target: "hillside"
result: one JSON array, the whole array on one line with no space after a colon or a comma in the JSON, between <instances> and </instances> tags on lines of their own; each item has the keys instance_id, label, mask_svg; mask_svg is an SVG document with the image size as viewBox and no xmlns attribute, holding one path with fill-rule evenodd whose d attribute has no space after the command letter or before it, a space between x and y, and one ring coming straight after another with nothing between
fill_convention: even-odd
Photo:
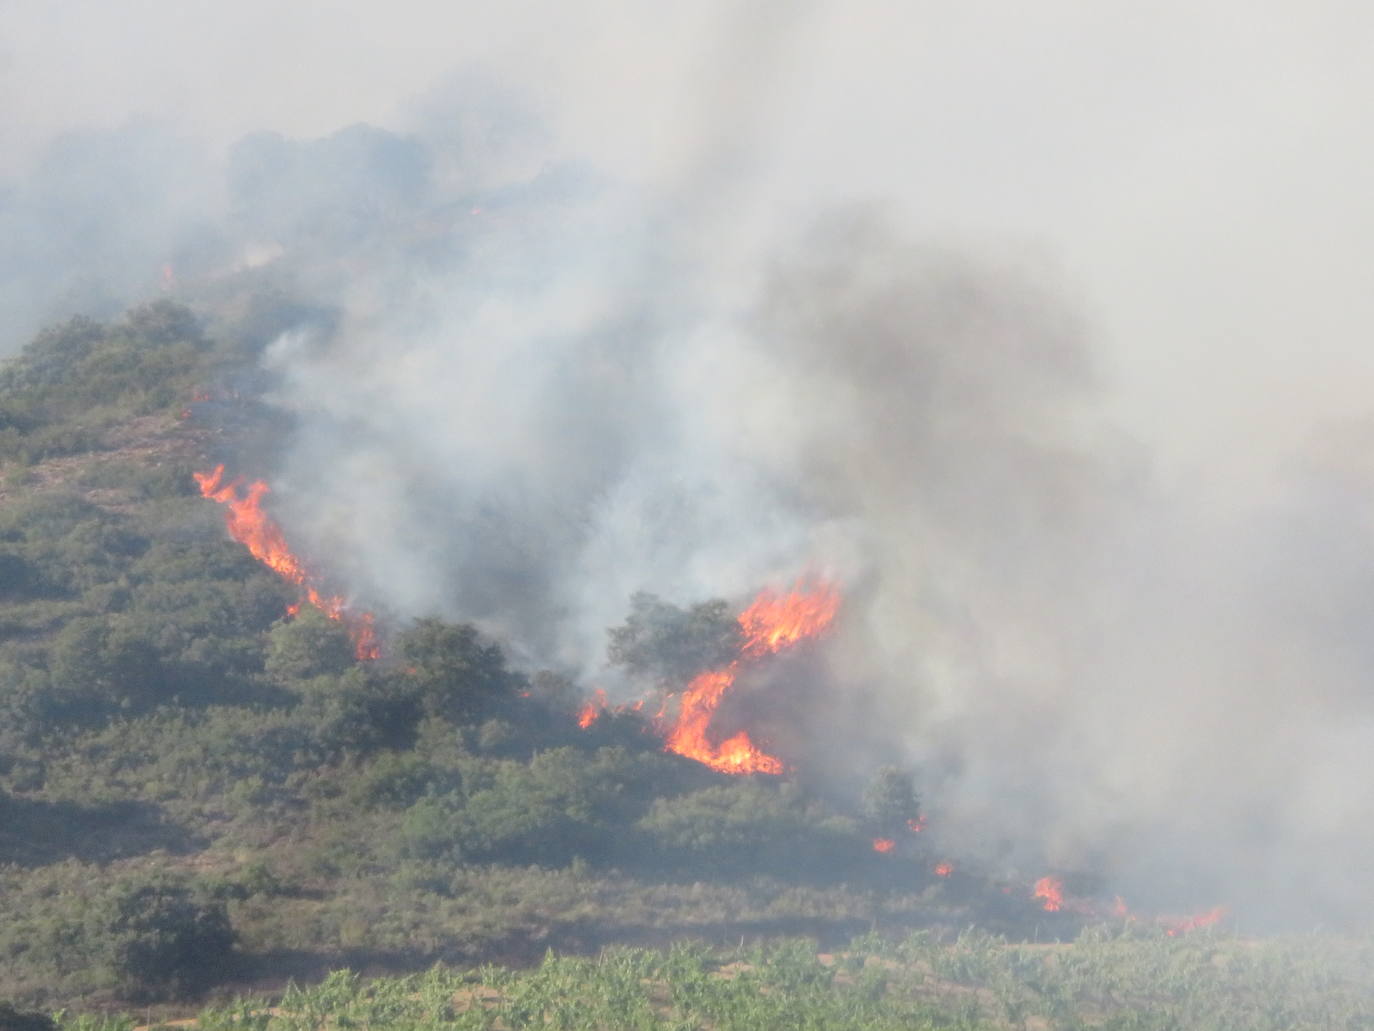
<instances>
[{"instance_id":1,"label":"hillside","mask_svg":"<svg viewBox=\"0 0 1374 1031\"><path fill-rule=\"evenodd\" d=\"M107 324L77 319L46 331L0 373L0 858L6 917L0 932L0 997L40 1007L198 998L204 992L317 977L336 965L405 971L445 961L532 960L551 945L577 950L696 937L714 941L803 932L834 942L877 927L959 926L976 917L1009 930L1027 921L1074 926L1077 917L1045 913L1025 891L1009 897L964 874L937 876L927 849L903 825L920 817L908 772L885 770L865 798L828 797L790 776L730 776L669 752L649 716L629 709L582 716L591 692L548 671L515 669L475 628L431 618L386 624L384 657L358 660L347 623L300 604L302 589L258 561L226 532L222 507L203 497L192 474L255 453L281 424L253 391L262 333L225 318L211 330L187 308L162 300ZM612 638L626 664L701 672L737 631L724 601L682 611L644 597ZM900 847L875 852L874 837L897 834Z\"/></svg>"}]
</instances>

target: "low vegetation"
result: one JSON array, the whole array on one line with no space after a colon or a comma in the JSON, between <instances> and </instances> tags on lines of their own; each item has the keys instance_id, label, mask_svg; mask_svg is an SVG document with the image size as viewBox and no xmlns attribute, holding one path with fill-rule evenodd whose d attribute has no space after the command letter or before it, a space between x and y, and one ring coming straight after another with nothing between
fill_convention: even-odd
<instances>
[{"instance_id":1,"label":"low vegetation","mask_svg":"<svg viewBox=\"0 0 1374 1031\"><path fill-rule=\"evenodd\" d=\"M407 977L367 980L347 971L336 971L312 988L289 987L275 999L243 998L201 1011L195 1024L206 1031L314 1031L325 1028L602 1031L606 1029L663 1028L721 1031L772 1031L779 1028L958 1031L1125 1029L1136 1031L1325 1031L1374 1027L1374 978L1370 943L1318 938L1245 942L1208 934L1183 939L1145 931L1092 929L1069 945L1016 944L972 930L943 945L924 933L891 942L870 935L833 954L817 954L813 942L793 939L726 951L686 943L664 950L611 948L589 957L548 955L532 970L514 971L488 966L463 971L439 967ZM71 1031L131 1031L132 1019L82 1017L63 1023Z\"/></svg>"},{"instance_id":2,"label":"low vegetation","mask_svg":"<svg viewBox=\"0 0 1374 1031\"><path fill-rule=\"evenodd\" d=\"M285 426L255 398L251 367L273 318L261 305L210 332L186 309L163 300L109 324L77 319L46 331L0 372L0 885L0 997L24 1008L193 1000L224 985L317 976L346 961L405 971L440 961L531 960L552 944L575 950L693 935L719 941L779 933L816 933L836 942L867 927L966 920L976 899L935 876L915 839L898 855L876 856L871 838L917 805L910 772L889 770L876 802L821 795L792 779L732 779L665 752L642 714L607 710L586 730L576 720L585 692L549 671L511 669L500 647L470 627L431 618L391 627L383 661L357 661L346 627L309 607L291 616L298 592L226 536L221 508L201 497L191 474L225 459L239 469ZM738 628L723 601L681 610L642 594L609 638L611 653L650 688L717 663L738 646ZM1019 914L999 898L1003 921Z\"/></svg>"},{"instance_id":3,"label":"low vegetation","mask_svg":"<svg viewBox=\"0 0 1374 1031\"><path fill-rule=\"evenodd\" d=\"M218 506L200 497L191 472L264 449L285 427L255 397L251 360L271 333L272 303L243 305L244 317L207 330L187 309L162 301L108 324L77 319L43 333L0 374L0 1001L0 1031L64 1028L131 1028L121 1007L171 1017L205 1004L200 1028L446 1027L501 1028L1370 1028L1369 946L1331 941L1246 943L1199 935L1176 941L1132 925L1063 947L1016 943L961 929L973 924L1020 939L1073 939L1082 920L969 870L937 870L911 770L874 768L866 790L838 791L793 777L732 778L665 751L647 716L605 707L579 727L584 691L551 671L512 669L500 647L469 626L431 618L389 626L384 659L358 661L346 626L298 603L297 591L227 538ZM610 655L650 690L717 666L739 648L739 629L723 601L681 609L640 594L608 639ZM407 976L364 980L343 967Z\"/></svg>"}]
</instances>

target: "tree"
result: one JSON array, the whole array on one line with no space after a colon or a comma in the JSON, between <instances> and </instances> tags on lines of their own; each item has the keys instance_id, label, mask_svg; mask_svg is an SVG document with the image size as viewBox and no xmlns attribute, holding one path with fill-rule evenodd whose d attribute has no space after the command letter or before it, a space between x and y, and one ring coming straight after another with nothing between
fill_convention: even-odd
<instances>
[{"instance_id":1,"label":"tree","mask_svg":"<svg viewBox=\"0 0 1374 1031\"><path fill-rule=\"evenodd\" d=\"M143 881L125 881L114 888L93 910L89 929L99 958L130 997L154 998L179 996L203 990L225 974L235 938L224 903L180 880L160 875Z\"/></svg>"},{"instance_id":2,"label":"tree","mask_svg":"<svg viewBox=\"0 0 1374 1031\"><path fill-rule=\"evenodd\" d=\"M638 591L631 598L631 609L624 625L608 629L608 656L613 663L623 666L632 673L650 676L664 684L682 684L702 671L725 665L737 656L742 642L740 626L724 600L717 599L697 604L686 610L664 602L657 595Z\"/></svg>"},{"instance_id":3,"label":"tree","mask_svg":"<svg viewBox=\"0 0 1374 1031\"><path fill-rule=\"evenodd\" d=\"M436 618L420 619L399 638L398 647L409 683L415 691L426 715L441 717L455 723L473 722L495 711L508 699L515 677L506 669L504 656L497 645L483 642L475 628L468 624L450 624Z\"/></svg>"},{"instance_id":4,"label":"tree","mask_svg":"<svg viewBox=\"0 0 1374 1031\"><path fill-rule=\"evenodd\" d=\"M278 623L270 632L265 667L267 674L281 680L303 679L320 675L340 675L353 664L352 648L347 630L339 620L332 620L312 607L303 607L294 619Z\"/></svg>"},{"instance_id":5,"label":"tree","mask_svg":"<svg viewBox=\"0 0 1374 1031\"><path fill-rule=\"evenodd\" d=\"M886 765L879 769L863 793L863 810L875 834L881 837L894 838L906 833L914 822L920 819L920 800L915 788L913 774L896 766Z\"/></svg>"}]
</instances>

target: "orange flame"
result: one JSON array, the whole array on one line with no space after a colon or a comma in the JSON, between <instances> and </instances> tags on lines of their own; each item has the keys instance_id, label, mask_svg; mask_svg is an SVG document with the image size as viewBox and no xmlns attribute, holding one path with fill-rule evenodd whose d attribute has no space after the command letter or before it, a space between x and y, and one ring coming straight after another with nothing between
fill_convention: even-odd
<instances>
[{"instance_id":1,"label":"orange flame","mask_svg":"<svg viewBox=\"0 0 1374 1031\"><path fill-rule=\"evenodd\" d=\"M1036 881L1032 897L1044 900L1043 910L1053 912L1058 911L1062 908L1064 900L1063 891L1063 884L1060 879L1050 876L1045 876Z\"/></svg>"},{"instance_id":2,"label":"orange flame","mask_svg":"<svg viewBox=\"0 0 1374 1031\"><path fill-rule=\"evenodd\" d=\"M1110 906L1090 899L1068 897L1064 894L1063 883L1059 878L1045 876L1034 883L1033 898L1044 900L1043 909L1051 912L1063 910L1092 918L1101 918L1107 915L1117 919L1133 921L1148 919L1134 914L1120 895L1114 897ZM1201 928L1214 925L1226 915L1225 907L1217 906L1205 913L1180 917L1154 917L1152 921L1162 928L1168 936L1173 937Z\"/></svg>"},{"instance_id":3,"label":"orange flame","mask_svg":"<svg viewBox=\"0 0 1374 1031\"><path fill-rule=\"evenodd\" d=\"M892 839L880 838L873 839L872 847L875 852L886 854L892 851L895 847L896 842Z\"/></svg>"},{"instance_id":4,"label":"orange flame","mask_svg":"<svg viewBox=\"0 0 1374 1031\"><path fill-rule=\"evenodd\" d=\"M596 689L594 699L589 699L579 712L577 721L580 728L586 729L596 722L607 707L607 697L604 690Z\"/></svg>"},{"instance_id":5,"label":"orange flame","mask_svg":"<svg viewBox=\"0 0 1374 1031\"><path fill-rule=\"evenodd\" d=\"M953 864L948 862L941 862L934 867L933 871L936 876L943 877L947 877L951 875L954 870Z\"/></svg>"},{"instance_id":6,"label":"orange flame","mask_svg":"<svg viewBox=\"0 0 1374 1031\"><path fill-rule=\"evenodd\" d=\"M798 587L785 596L765 590L737 619L745 636L740 657L721 670L702 673L692 680L680 698L678 717L666 736L665 749L695 760L717 771L732 774L781 774L786 769L781 760L760 750L743 730L717 745L712 745L708 731L719 704L735 680L742 662L777 653L827 629L839 606L838 592L823 583L808 592Z\"/></svg>"},{"instance_id":7,"label":"orange flame","mask_svg":"<svg viewBox=\"0 0 1374 1031\"><path fill-rule=\"evenodd\" d=\"M354 643L355 655L359 660L376 659L381 655L373 614L366 612L360 614L346 613L344 599L339 596L325 596L309 583L309 575L301 562L291 552L280 529L261 508L262 499L270 490L262 480L252 482L241 496L242 477L224 482L225 465L219 464L211 473L192 473L203 496L226 506L225 519L230 535L248 549L252 555L288 581L302 588L306 600L330 618L344 623ZM294 616L299 610L299 604L288 607L288 615Z\"/></svg>"},{"instance_id":8,"label":"orange flame","mask_svg":"<svg viewBox=\"0 0 1374 1031\"><path fill-rule=\"evenodd\" d=\"M1215 925L1227 914L1224 907L1218 906L1204 913L1180 918L1162 918L1161 922L1168 936L1175 937L1199 928Z\"/></svg>"}]
</instances>

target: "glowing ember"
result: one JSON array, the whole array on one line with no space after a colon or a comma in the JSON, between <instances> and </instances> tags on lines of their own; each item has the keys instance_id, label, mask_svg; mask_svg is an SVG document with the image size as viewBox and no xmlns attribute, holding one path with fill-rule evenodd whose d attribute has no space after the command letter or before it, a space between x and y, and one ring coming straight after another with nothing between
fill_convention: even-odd
<instances>
[{"instance_id":1,"label":"glowing ember","mask_svg":"<svg viewBox=\"0 0 1374 1031\"><path fill-rule=\"evenodd\" d=\"M253 481L241 495L242 478L224 482L224 467L221 463L212 472L192 474L203 496L226 506L225 519L230 535L249 550L252 555L290 582L302 588L306 600L330 618L344 623L354 644L357 659L377 659L381 654L372 613L346 613L344 599L339 596L325 596L309 583L310 577L299 559L291 553L280 529L261 508L262 499L270 490L264 481ZM299 604L288 607L288 615L294 615L300 610Z\"/></svg>"},{"instance_id":2,"label":"glowing ember","mask_svg":"<svg viewBox=\"0 0 1374 1031\"><path fill-rule=\"evenodd\" d=\"M891 852L895 847L895 840L884 838L875 838L872 843L873 851L885 854Z\"/></svg>"},{"instance_id":3,"label":"glowing ember","mask_svg":"<svg viewBox=\"0 0 1374 1031\"><path fill-rule=\"evenodd\" d=\"M1056 877L1047 876L1041 878L1034 883L1033 898L1044 899L1043 909L1052 912L1058 911L1062 908L1064 899L1062 881Z\"/></svg>"},{"instance_id":4,"label":"glowing ember","mask_svg":"<svg viewBox=\"0 0 1374 1031\"><path fill-rule=\"evenodd\" d=\"M947 877L951 875L954 870L953 864L946 862L941 862L934 867L933 871L936 876L943 877Z\"/></svg>"},{"instance_id":5,"label":"glowing ember","mask_svg":"<svg viewBox=\"0 0 1374 1031\"><path fill-rule=\"evenodd\" d=\"M1218 906L1204 913L1181 918L1162 918L1161 922L1168 936L1174 937L1204 927L1215 925L1226 915L1225 907Z\"/></svg>"},{"instance_id":6,"label":"glowing ember","mask_svg":"<svg viewBox=\"0 0 1374 1031\"><path fill-rule=\"evenodd\" d=\"M782 761L759 750L743 730L718 745L713 745L707 732L721 700L734 682L742 662L777 653L825 630L833 619L839 604L838 592L823 583L812 590L795 589L784 596L765 591L737 618L745 637L740 657L724 669L702 673L692 680L680 698L678 717L666 736L666 750L691 758L721 772L733 774L784 773Z\"/></svg>"},{"instance_id":7,"label":"glowing ember","mask_svg":"<svg viewBox=\"0 0 1374 1031\"><path fill-rule=\"evenodd\" d=\"M912 833L919 833L924 830L926 823L926 819L923 814L914 819L908 819L907 824L908 830Z\"/></svg>"}]
</instances>

